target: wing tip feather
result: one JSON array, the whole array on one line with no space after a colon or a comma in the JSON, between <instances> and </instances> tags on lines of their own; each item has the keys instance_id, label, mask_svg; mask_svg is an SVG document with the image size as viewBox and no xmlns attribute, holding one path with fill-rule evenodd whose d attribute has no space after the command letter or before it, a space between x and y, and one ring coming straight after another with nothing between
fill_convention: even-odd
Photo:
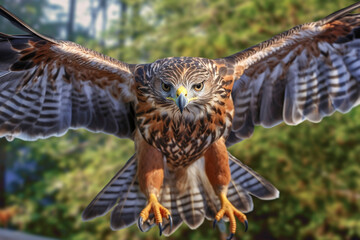
<instances>
[{"instance_id":1,"label":"wing tip feather","mask_svg":"<svg viewBox=\"0 0 360 240\"><path fill-rule=\"evenodd\" d=\"M36 31L29 26L12 13L5 8L1 5L0 6L0 15L7 19L12 24L22 30L32 35L47 41L54 43L56 43L56 41L41 34ZM2 36L6 36L11 37L13 36L5 34Z\"/></svg>"},{"instance_id":2,"label":"wing tip feather","mask_svg":"<svg viewBox=\"0 0 360 240\"><path fill-rule=\"evenodd\" d=\"M329 15L321 20L320 21L321 24L325 24L333 21L338 19L351 12L359 8L360 8L360 1L349 6L339 10Z\"/></svg>"}]
</instances>

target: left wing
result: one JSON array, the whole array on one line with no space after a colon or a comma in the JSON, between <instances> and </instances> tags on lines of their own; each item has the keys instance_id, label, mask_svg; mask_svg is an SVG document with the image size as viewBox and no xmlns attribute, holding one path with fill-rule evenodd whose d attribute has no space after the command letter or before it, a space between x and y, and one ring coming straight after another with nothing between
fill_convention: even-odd
<instances>
[{"instance_id":1,"label":"left wing","mask_svg":"<svg viewBox=\"0 0 360 240\"><path fill-rule=\"evenodd\" d=\"M298 26L271 39L244 51L219 60L224 61L229 65L234 67L236 79L233 88L232 94L235 111L231 133L227 141L228 146L251 136L255 125L261 125L265 127L271 127L284 121L286 124L295 125L307 120L318 123L325 116L331 115L334 111L347 112L360 103L360 14L351 15L350 12L360 7L360 3L357 3L332 14L320 21Z\"/></svg>"},{"instance_id":2,"label":"left wing","mask_svg":"<svg viewBox=\"0 0 360 240\"><path fill-rule=\"evenodd\" d=\"M51 136L58 136L64 134L69 128L85 128L92 131L100 131L122 137L132 138L132 133L135 128L132 103L136 97L133 93L134 78L130 65L105 56L76 44L68 41L57 41L44 36L36 32L5 9L0 6L0 14L22 30L28 33L28 35L9 35L0 33L0 137L6 136L9 140L15 137L27 140L34 140Z\"/></svg>"}]
</instances>

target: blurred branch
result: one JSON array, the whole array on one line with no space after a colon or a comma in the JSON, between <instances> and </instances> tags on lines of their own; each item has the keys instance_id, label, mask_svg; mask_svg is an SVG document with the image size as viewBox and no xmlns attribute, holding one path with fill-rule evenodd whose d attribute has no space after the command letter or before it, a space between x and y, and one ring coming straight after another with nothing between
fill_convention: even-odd
<instances>
[{"instance_id":1,"label":"blurred branch","mask_svg":"<svg viewBox=\"0 0 360 240\"><path fill-rule=\"evenodd\" d=\"M7 230L0 229L0 239L13 240L17 240L21 239L25 240L51 240L50 238L38 237L34 235L30 235L19 232L18 232Z\"/></svg>"}]
</instances>

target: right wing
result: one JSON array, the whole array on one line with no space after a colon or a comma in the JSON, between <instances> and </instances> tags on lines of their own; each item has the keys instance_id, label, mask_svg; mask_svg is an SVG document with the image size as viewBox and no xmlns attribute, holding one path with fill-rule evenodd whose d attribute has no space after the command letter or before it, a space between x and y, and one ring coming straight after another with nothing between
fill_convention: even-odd
<instances>
[{"instance_id":1,"label":"right wing","mask_svg":"<svg viewBox=\"0 0 360 240\"><path fill-rule=\"evenodd\" d=\"M16 138L27 140L33 140L62 135L70 128L85 128L92 131L108 133L121 137L132 138L132 133L135 128L132 102L137 98L133 92L134 79L130 65L105 56L76 44L68 41L57 41L46 37L38 33L0 6L0 14L9 20L14 25L30 35L9 35L0 33L0 137L5 136L9 139Z\"/></svg>"},{"instance_id":2,"label":"right wing","mask_svg":"<svg viewBox=\"0 0 360 240\"><path fill-rule=\"evenodd\" d=\"M234 74L236 78L233 88L232 95L235 111L233 121L232 130L227 141L227 147L251 136L256 125L260 125L264 127L272 127L282 122L291 125L295 125L307 120L313 122L318 122L337 111L345 113L360 104L360 14L350 14L354 10L360 7L360 2L338 11L319 21L297 26L268 40L246 50L223 59L236 70Z\"/></svg>"}]
</instances>

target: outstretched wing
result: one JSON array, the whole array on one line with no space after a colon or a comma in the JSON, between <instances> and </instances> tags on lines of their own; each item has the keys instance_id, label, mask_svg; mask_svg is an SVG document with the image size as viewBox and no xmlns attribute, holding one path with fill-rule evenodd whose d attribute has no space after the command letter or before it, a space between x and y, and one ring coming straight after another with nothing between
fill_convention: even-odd
<instances>
[{"instance_id":1,"label":"outstretched wing","mask_svg":"<svg viewBox=\"0 0 360 240\"><path fill-rule=\"evenodd\" d=\"M235 110L232 131L227 141L228 146L251 136L255 125L261 125L265 127L271 127L283 121L288 124L295 125L307 120L318 123L325 116L331 115L335 111L346 112L360 103L360 14L348 14L353 10L360 7L360 3L356 3L327 17L320 21L298 26L271 39L237 54L221 59L234 67L236 79L233 88L232 94Z\"/></svg>"},{"instance_id":2,"label":"outstretched wing","mask_svg":"<svg viewBox=\"0 0 360 240\"><path fill-rule=\"evenodd\" d=\"M134 126L132 103L135 96L132 92L133 81L133 75L128 64L123 63L90 50L71 42L54 40L37 33L2 7L0 7L0 14L22 30L26 31L30 35L9 35L0 33L0 136L14 137L29 140L64 134L70 128L78 128L82 127L95 132L100 131L122 137L131 137Z\"/></svg>"}]
</instances>

